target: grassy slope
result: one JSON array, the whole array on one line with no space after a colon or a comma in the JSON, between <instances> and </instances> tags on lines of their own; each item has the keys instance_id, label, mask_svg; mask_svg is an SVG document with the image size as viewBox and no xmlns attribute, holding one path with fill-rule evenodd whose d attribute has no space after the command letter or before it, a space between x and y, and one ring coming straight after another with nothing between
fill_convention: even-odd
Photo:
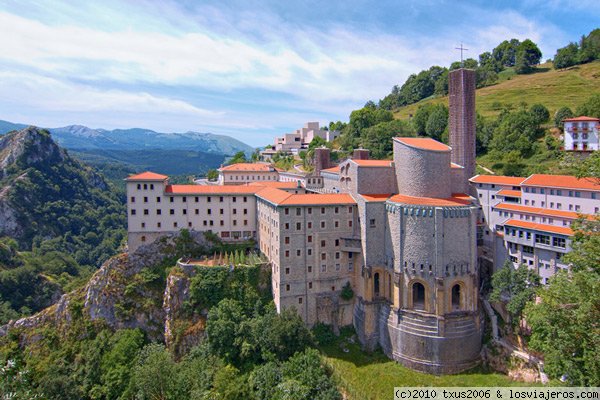
<instances>
[{"instance_id":1,"label":"grassy slope","mask_svg":"<svg viewBox=\"0 0 600 400\"><path fill-rule=\"evenodd\" d=\"M348 396L350 400L365 400L392 399L394 387L427 386L527 386L527 384L510 380L507 376L497 373L486 372L478 369L455 375L436 376L418 372L408 369L389 359L381 351L371 354L361 352L359 344L351 344L347 342L347 335L343 335L331 345L321 347L326 363L331 367L336 378ZM348 354L342 351L342 346L348 349Z\"/></svg>"},{"instance_id":2,"label":"grassy slope","mask_svg":"<svg viewBox=\"0 0 600 400\"><path fill-rule=\"evenodd\" d=\"M511 104L516 107L520 102L524 101L529 105L540 103L548 108L552 117L557 109L563 106L567 106L574 110L588 98L591 94L600 92L600 61L577 66L564 70L553 70L550 64L543 64L538 68L538 72L526 75L519 75L501 74L501 79L507 75L511 76L509 80L504 80L495 85L477 90L476 106L479 113L487 117L497 115L500 110L494 110L493 103ZM396 119L407 119L410 115L415 113L419 105L429 103L441 103L448 104L448 96L434 99L430 98L394 111Z\"/></svg>"}]
</instances>

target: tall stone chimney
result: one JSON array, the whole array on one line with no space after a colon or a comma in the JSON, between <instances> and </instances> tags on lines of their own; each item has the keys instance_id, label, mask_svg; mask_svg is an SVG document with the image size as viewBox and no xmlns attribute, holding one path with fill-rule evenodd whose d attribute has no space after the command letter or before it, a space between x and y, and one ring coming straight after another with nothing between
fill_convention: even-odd
<instances>
[{"instance_id":1,"label":"tall stone chimney","mask_svg":"<svg viewBox=\"0 0 600 400\"><path fill-rule=\"evenodd\" d=\"M330 150L325 147L321 147L314 150L314 175L320 175L321 170L329 168L330 160Z\"/></svg>"},{"instance_id":2,"label":"tall stone chimney","mask_svg":"<svg viewBox=\"0 0 600 400\"><path fill-rule=\"evenodd\" d=\"M476 166L475 154L476 148L476 128L475 105L476 74L474 70L460 68L449 73L449 143L452 148L451 159L452 162L464 167L465 175L465 180L475 176ZM468 182L465 182L465 188L468 189Z\"/></svg>"},{"instance_id":3,"label":"tall stone chimney","mask_svg":"<svg viewBox=\"0 0 600 400\"><path fill-rule=\"evenodd\" d=\"M368 149L358 148L353 151L353 159L358 160L368 160L369 158L369 151Z\"/></svg>"}]
</instances>

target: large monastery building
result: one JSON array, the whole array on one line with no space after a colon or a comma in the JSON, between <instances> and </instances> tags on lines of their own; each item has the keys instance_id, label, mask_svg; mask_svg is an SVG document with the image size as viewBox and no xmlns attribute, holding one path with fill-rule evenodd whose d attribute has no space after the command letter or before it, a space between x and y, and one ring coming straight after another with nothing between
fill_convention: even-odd
<instances>
[{"instance_id":1,"label":"large monastery building","mask_svg":"<svg viewBox=\"0 0 600 400\"><path fill-rule=\"evenodd\" d=\"M353 324L364 348L380 347L391 358L411 368L437 374L459 372L479 363L483 325L479 301L480 265L496 270L508 259L516 267L523 264L538 271L544 284L558 270L567 268L561 257L571 249L571 223L582 215L589 218L600 210L600 184L567 176L533 175L527 178L475 175L474 72L462 69L450 72L450 146L428 138L393 138L393 160L370 160L366 149L356 149L352 158L332 166L327 148L315 148L315 172L311 174L283 172L266 163L236 164L221 168L218 185L172 185L166 176L147 172L127 178L129 248L131 252L165 234L184 229L212 232L225 241L255 240L259 250L268 258L272 272L272 292L277 310L294 308L309 326L322 321L335 327ZM350 284L355 296L345 301L341 296L342 288Z\"/></svg>"}]
</instances>

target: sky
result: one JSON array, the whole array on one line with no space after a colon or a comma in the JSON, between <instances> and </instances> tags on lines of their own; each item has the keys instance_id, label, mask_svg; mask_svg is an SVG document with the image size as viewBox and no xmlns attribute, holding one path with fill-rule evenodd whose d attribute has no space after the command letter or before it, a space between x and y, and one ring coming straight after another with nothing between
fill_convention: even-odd
<instances>
[{"instance_id":1,"label":"sky","mask_svg":"<svg viewBox=\"0 0 600 400\"><path fill-rule=\"evenodd\" d=\"M484 0L480 1L434 0L256 1L252 0L184 1L153 0L52 1L0 0L0 119L48 127L78 124L94 128L146 128L164 132L195 131L229 135L257 147L271 143L274 137L295 130L308 121L347 121L351 111L363 106L369 99L377 102L411 74L434 65L447 66L461 57L457 48L462 42L467 49L466 57L475 57L509 38L531 39L542 49L543 59L552 58L557 49L600 26L600 0Z\"/></svg>"}]
</instances>

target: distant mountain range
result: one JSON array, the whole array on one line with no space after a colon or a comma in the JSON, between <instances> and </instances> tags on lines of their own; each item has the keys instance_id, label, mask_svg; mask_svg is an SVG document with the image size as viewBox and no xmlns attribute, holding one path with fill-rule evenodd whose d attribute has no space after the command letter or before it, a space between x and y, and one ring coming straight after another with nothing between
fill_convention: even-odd
<instances>
[{"instance_id":1,"label":"distant mountain range","mask_svg":"<svg viewBox=\"0 0 600 400\"><path fill-rule=\"evenodd\" d=\"M58 128L47 128L53 138L59 145L68 149L72 149L88 151L107 150L169 150L182 149L215 154L232 155L240 151L251 152L253 148L238 140L228 136L209 133L192 132L178 133L163 133L141 128L107 130L103 129L94 129L79 125L72 125ZM23 129L29 125L0 120L0 135L11 131Z\"/></svg>"}]
</instances>

